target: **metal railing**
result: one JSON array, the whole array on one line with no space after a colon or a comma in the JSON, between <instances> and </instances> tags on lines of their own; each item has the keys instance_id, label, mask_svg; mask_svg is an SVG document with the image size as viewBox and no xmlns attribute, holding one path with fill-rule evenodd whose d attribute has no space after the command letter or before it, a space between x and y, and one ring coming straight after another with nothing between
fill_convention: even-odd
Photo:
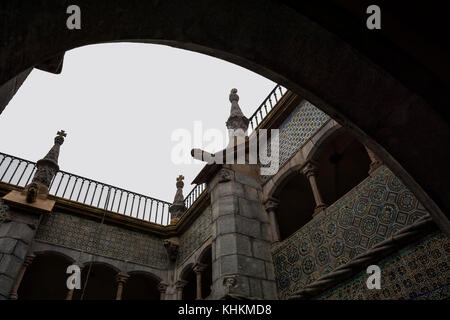
<instances>
[{"instance_id":1,"label":"metal railing","mask_svg":"<svg viewBox=\"0 0 450 320\"><path fill-rule=\"evenodd\" d=\"M143 195L77 175L62 171L58 171L52 181L49 188L49 193L54 196L78 202L87 205L107 210L112 212L163 225L170 224L170 217L169 208L171 203ZM0 182L4 182L18 186L23 187L30 183L36 170L36 163L30 161L6 154L0 152Z\"/></svg>"},{"instance_id":2,"label":"metal railing","mask_svg":"<svg viewBox=\"0 0 450 320\"><path fill-rule=\"evenodd\" d=\"M206 188L206 184L199 184L201 185L196 185L185 198L185 200L184 200L186 208L187 208L191 207L194 202L195 202L205 189Z\"/></svg>"},{"instance_id":3,"label":"metal railing","mask_svg":"<svg viewBox=\"0 0 450 320\"><path fill-rule=\"evenodd\" d=\"M286 93L287 89L278 84L275 87L263 101L249 119L249 123L250 127L249 129L249 133L254 130L274 107L284 94Z\"/></svg>"}]
</instances>

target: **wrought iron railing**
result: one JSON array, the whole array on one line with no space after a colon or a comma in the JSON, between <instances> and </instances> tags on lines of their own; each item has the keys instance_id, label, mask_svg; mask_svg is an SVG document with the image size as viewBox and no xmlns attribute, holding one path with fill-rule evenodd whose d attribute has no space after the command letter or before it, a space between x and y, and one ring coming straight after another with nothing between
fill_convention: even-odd
<instances>
[{"instance_id":1,"label":"wrought iron railing","mask_svg":"<svg viewBox=\"0 0 450 320\"><path fill-rule=\"evenodd\" d=\"M202 193L205 190L206 186L205 184L199 184L201 185L196 185L185 198L185 204L186 208L188 208L192 206L192 205L198 198Z\"/></svg>"},{"instance_id":2,"label":"wrought iron railing","mask_svg":"<svg viewBox=\"0 0 450 320\"><path fill-rule=\"evenodd\" d=\"M81 203L139 219L159 224L166 225L170 223L170 217L169 208L171 203L143 195L77 175L62 171L58 171L50 185L49 193L54 196L75 201ZM0 152L0 182L4 182L18 186L23 187L30 183L36 170L36 163L30 161L6 154Z\"/></svg>"},{"instance_id":3,"label":"wrought iron railing","mask_svg":"<svg viewBox=\"0 0 450 320\"><path fill-rule=\"evenodd\" d=\"M254 130L274 107L284 94L286 93L287 89L278 84L275 87L263 101L249 119L249 123L250 127L249 129L249 133Z\"/></svg>"}]
</instances>

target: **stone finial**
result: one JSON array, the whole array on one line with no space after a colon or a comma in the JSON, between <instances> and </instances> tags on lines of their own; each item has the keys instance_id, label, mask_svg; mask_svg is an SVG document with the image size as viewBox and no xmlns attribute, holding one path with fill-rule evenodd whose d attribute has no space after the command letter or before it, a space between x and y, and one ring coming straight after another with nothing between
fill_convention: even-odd
<instances>
[{"instance_id":1,"label":"stone finial","mask_svg":"<svg viewBox=\"0 0 450 320\"><path fill-rule=\"evenodd\" d=\"M249 119L244 115L238 104L239 98L237 94L237 89L233 88L229 96L229 99L231 103L231 108L230 115L226 123L227 128L230 132L230 138L232 134L234 136L239 136L246 137L249 123Z\"/></svg>"},{"instance_id":2,"label":"stone finial","mask_svg":"<svg viewBox=\"0 0 450 320\"><path fill-rule=\"evenodd\" d=\"M183 188L184 186L184 181L183 183L184 177L183 175L178 175L180 176L176 179L177 183L176 181L176 187L179 188Z\"/></svg>"},{"instance_id":3,"label":"stone finial","mask_svg":"<svg viewBox=\"0 0 450 320\"><path fill-rule=\"evenodd\" d=\"M174 223L177 221L186 210L183 193L184 181L183 183L184 177L183 175L179 175L176 179L176 184L177 190L174 199L173 203L169 209L169 213L170 212L172 216L171 217Z\"/></svg>"}]
</instances>

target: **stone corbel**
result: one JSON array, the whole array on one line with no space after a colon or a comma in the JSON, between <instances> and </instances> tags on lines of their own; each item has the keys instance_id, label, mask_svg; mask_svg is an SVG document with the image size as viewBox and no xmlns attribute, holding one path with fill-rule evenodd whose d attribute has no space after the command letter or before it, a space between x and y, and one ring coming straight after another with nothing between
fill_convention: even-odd
<instances>
[{"instance_id":1,"label":"stone corbel","mask_svg":"<svg viewBox=\"0 0 450 320\"><path fill-rule=\"evenodd\" d=\"M175 262L177 258L179 246L179 238L175 237L171 237L173 238L165 239L163 242L163 244L166 250L170 261Z\"/></svg>"},{"instance_id":2,"label":"stone corbel","mask_svg":"<svg viewBox=\"0 0 450 320\"><path fill-rule=\"evenodd\" d=\"M225 294L226 295L230 294L233 291L231 290L235 288L238 286L238 282L237 281L236 276L232 275L234 276L228 276L224 277L223 282L223 283Z\"/></svg>"}]
</instances>

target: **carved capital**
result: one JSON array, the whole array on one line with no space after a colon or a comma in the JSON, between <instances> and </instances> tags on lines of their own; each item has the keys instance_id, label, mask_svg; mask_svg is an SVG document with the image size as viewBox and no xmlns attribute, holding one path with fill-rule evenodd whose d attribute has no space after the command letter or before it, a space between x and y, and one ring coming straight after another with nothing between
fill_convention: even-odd
<instances>
[{"instance_id":1,"label":"carved capital","mask_svg":"<svg viewBox=\"0 0 450 320\"><path fill-rule=\"evenodd\" d=\"M129 277L129 275L125 273L118 273L116 276L116 282L121 283L125 283Z\"/></svg>"},{"instance_id":2,"label":"carved capital","mask_svg":"<svg viewBox=\"0 0 450 320\"><path fill-rule=\"evenodd\" d=\"M30 265L31 265L32 262L36 256L33 254L28 254L25 258L25 259L23 263L24 266L27 267Z\"/></svg>"},{"instance_id":3,"label":"carved capital","mask_svg":"<svg viewBox=\"0 0 450 320\"><path fill-rule=\"evenodd\" d=\"M308 178L311 176L317 176L318 174L318 169L317 165L311 162L308 162L304 167L302 170L303 174Z\"/></svg>"},{"instance_id":4,"label":"carved capital","mask_svg":"<svg viewBox=\"0 0 450 320\"><path fill-rule=\"evenodd\" d=\"M175 286L177 290L182 290L188 283L188 281L180 279L181 280L179 280L175 282Z\"/></svg>"},{"instance_id":5,"label":"carved capital","mask_svg":"<svg viewBox=\"0 0 450 320\"><path fill-rule=\"evenodd\" d=\"M167 283L161 282L158 285L158 290L163 293L165 293L167 289L168 285Z\"/></svg>"},{"instance_id":6,"label":"carved capital","mask_svg":"<svg viewBox=\"0 0 450 320\"><path fill-rule=\"evenodd\" d=\"M278 208L279 204L278 200L277 200L274 198L269 198L264 204L265 209L267 212L274 211Z\"/></svg>"},{"instance_id":7,"label":"carved capital","mask_svg":"<svg viewBox=\"0 0 450 320\"><path fill-rule=\"evenodd\" d=\"M197 275L197 273L201 273L206 269L207 265L201 263L197 263L193 266L193 270Z\"/></svg>"}]
</instances>

